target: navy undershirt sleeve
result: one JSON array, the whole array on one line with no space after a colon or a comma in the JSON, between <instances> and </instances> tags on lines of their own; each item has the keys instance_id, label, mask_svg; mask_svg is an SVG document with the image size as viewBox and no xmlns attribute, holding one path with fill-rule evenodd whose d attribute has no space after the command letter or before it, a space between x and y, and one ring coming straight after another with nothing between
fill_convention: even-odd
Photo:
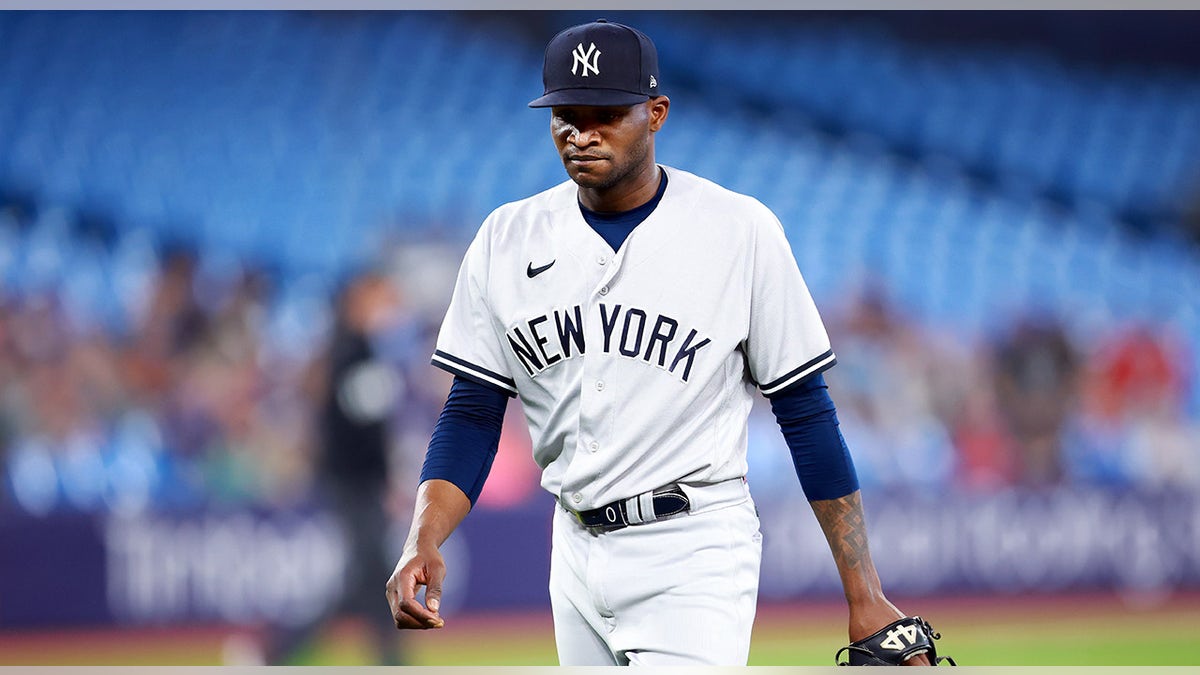
<instances>
[{"instance_id":1,"label":"navy undershirt sleeve","mask_svg":"<svg viewBox=\"0 0 1200 675\"><path fill-rule=\"evenodd\" d=\"M809 501L835 499L849 495L860 488L850 453L840 431L835 408L822 375L819 374L768 398L790 451L803 491Z\"/></svg>"},{"instance_id":2,"label":"navy undershirt sleeve","mask_svg":"<svg viewBox=\"0 0 1200 675\"><path fill-rule=\"evenodd\" d=\"M456 376L431 438L420 476L420 482L430 479L444 479L459 487L468 497L473 507L480 494L497 452L508 397L498 390Z\"/></svg>"}]
</instances>

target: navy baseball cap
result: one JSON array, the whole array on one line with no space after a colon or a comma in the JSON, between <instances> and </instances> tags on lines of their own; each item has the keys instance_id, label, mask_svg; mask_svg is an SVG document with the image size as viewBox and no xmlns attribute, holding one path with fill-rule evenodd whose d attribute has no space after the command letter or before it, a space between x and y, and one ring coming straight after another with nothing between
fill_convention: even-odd
<instances>
[{"instance_id":1,"label":"navy baseball cap","mask_svg":"<svg viewBox=\"0 0 1200 675\"><path fill-rule=\"evenodd\" d=\"M597 21L568 28L555 35L546 48L543 72L544 95L527 104L534 108L557 106L626 106L640 103L660 94L657 50L652 41L643 33L629 26L598 19Z\"/></svg>"}]
</instances>

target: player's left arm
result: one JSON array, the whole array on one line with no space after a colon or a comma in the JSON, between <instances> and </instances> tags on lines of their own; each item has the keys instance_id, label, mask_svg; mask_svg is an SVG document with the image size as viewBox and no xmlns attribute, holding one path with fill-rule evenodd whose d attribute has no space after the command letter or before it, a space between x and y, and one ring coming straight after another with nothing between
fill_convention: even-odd
<instances>
[{"instance_id":1,"label":"player's left arm","mask_svg":"<svg viewBox=\"0 0 1200 675\"><path fill-rule=\"evenodd\" d=\"M871 635L890 623L906 616L884 596L878 574L870 556L864 512L861 501L861 491L856 490L848 495L834 499L809 501L830 547L843 587L849 607L849 638L852 642ZM906 661L904 665L930 665L926 655L920 654Z\"/></svg>"},{"instance_id":2,"label":"player's left arm","mask_svg":"<svg viewBox=\"0 0 1200 675\"><path fill-rule=\"evenodd\" d=\"M870 554L860 489L851 454L840 431L836 410L823 376L818 374L769 397L772 409L791 453L797 476L829 544L849 606L849 637L851 642L870 636L904 615L885 596ZM922 655L907 660L906 665L928 665L928 659Z\"/></svg>"}]
</instances>

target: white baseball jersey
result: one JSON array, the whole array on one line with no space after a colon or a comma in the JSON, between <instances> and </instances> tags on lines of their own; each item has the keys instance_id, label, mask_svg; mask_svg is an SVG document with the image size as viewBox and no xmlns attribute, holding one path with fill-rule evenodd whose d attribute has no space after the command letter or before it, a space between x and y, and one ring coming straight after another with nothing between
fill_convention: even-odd
<instances>
[{"instance_id":1,"label":"white baseball jersey","mask_svg":"<svg viewBox=\"0 0 1200 675\"><path fill-rule=\"evenodd\" d=\"M663 166L669 180L660 204L629 236L617 253L584 220L572 180L490 213L466 253L432 359L438 367L522 398L543 487L574 511L591 509L675 482L713 483L746 475L747 419L757 387L769 395L834 364L828 336L776 216L760 202L678 169Z\"/></svg>"}]
</instances>

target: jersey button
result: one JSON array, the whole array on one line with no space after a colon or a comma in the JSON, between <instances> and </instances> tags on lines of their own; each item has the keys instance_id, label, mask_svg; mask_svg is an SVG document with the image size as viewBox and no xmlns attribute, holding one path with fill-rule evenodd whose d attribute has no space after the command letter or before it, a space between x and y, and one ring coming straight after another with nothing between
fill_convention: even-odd
<instances>
[{"instance_id":1,"label":"jersey button","mask_svg":"<svg viewBox=\"0 0 1200 675\"><path fill-rule=\"evenodd\" d=\"M572 501L577 504L581 502L583 498L581 494L579 493L574 493L572 496Z\"/></svg>"},{"instance_id":2,"label":"jersey button","mask_svg":"<svg viewBox=\"0 0 1200 675\"><path fill-rule=\"evenodd\" d=\"M598 264L603 266L604 265L608 262L608 258L604 255L599 255L596 260Z\"/></svg>"},{"instance_id":3,"label":"jersey button","mask_svg":"<svg viewBox=\"0 0 1200 675\"><path fill-rule=\"evenodd\" d=\"M597 381L595 385L596 390L599 391L603 391L605 385L603 381Z\"/></svg>"},{"instance_id":4,"label":"jersey button","mask_svg":"<svg viewBox=\"0 0 1200 675\"><path fill-rule=\"evenodd\" d=\"M598 451L599 447L599 446L598 442L594 441L592 441L589 445L589 447L590 451L594 453L594 452Z\"/></svg>"},{"instance_id":5,"label":"jersey button","mask_svg":"<svg viewBox=\"0 0 1200 675\"><path fill-rule=\"evenodd\" d=\"M609 290L607 286L602 286L599 290L600 295L607 295Z\"/></svg>"}]
</instances>

